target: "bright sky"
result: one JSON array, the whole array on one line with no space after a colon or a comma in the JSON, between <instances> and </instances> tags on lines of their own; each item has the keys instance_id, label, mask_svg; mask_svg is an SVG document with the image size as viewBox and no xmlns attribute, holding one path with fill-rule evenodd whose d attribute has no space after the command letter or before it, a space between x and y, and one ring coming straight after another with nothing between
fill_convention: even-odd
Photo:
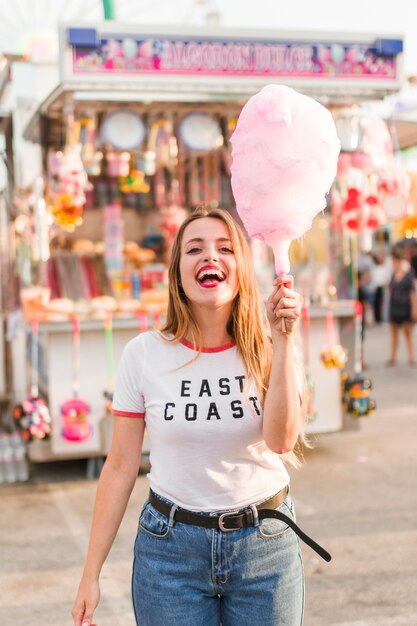
<instances>
[{"instance_id":1,"label":"bright sky","mask_svg":"<svg viewBox=\"0 0 417 626\"><path fill-rule=\"evenodd\" d=\"M384 34L404 35L405 41L405 70L407 75L417 74L417 2L413 0L349 0L342 3L334 0L248 0L115 0L117 21L168 24L203 24L205 14L210 6L217 8L221 16L221 25L228 27L261 28L284 30L347 32L365 32L377 35ZM102 18L102 0L0 0L0 48L12 51L28 32L52 30L58 19L96 21Z\"/></svg>"}]
</instances>

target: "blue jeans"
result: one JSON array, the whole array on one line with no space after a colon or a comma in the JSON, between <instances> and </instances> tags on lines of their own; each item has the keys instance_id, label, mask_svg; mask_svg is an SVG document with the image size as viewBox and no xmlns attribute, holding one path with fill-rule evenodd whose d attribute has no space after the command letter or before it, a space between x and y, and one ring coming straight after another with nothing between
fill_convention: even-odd
<instances>
[{"instance_id":1,"label":"blue jeans","mask_svg":"<svg viewBox=\"0 0 417 626\"><path fill-rule=\"evenodd\" d=\"M259 624L266 626L301 626L303 619L304 593L304 576L298 538L285 523L274 519L265 519L259 524L255 507L251 506L255 517L255 525L227 533L173 521L176 506L161 497L173 507L169 518L155 509L148 500L142 509L134 550L132 593L135 616L138 626L166 626L173 624L181 626L252 626ZM278 510L295 519L292 500L289 495Z\"/></svg>"}]
</instances>

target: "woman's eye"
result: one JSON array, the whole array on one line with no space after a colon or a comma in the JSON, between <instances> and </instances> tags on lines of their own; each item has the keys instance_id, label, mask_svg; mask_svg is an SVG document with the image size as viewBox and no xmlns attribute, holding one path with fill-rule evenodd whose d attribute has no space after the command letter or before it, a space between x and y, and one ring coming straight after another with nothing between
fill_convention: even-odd
<instances>
[{"instance_id":1,"label":"woman's eye","mask_svg":"<svg viewBox=\"0 0 417 626\"><path fill-rule=\"evenodd\" d=\"M233 253L233 250L231 248L227 247L224 247L220 248L220 251L224 253Z\"/></svg>"},{"instance_id":2,"label":"woman's eye","mask_svg":"<svg viewBox=\"0 0 417 626\"><path fill-rule=\"evenodd\" d=\"M195 247L193 248L192 248L188 250L187 249L187 254L191 254L200 252L201 249L196 247Z\"/></svg>"}]
</instances>

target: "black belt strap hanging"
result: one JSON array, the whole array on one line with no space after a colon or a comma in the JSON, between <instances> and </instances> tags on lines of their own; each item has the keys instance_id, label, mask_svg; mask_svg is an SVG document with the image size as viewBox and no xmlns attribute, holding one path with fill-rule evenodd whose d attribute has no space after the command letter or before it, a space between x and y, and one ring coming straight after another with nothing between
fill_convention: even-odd
<instances>
[{"instance_id":1,"label":"black belt strap hanging","mask_svg":"<svg viewBox=\"0 0 417 626\"><path fill-rule=\"evenodd\" d=\"M326 550L301 530L293 520L281 512L271 509L263 509L258 511L258 517L260 521L267 518L273 518L284 522L298 535L300 539L308 545L322 558L329 563L332 557Z\"/></svg>"}]
</instances>

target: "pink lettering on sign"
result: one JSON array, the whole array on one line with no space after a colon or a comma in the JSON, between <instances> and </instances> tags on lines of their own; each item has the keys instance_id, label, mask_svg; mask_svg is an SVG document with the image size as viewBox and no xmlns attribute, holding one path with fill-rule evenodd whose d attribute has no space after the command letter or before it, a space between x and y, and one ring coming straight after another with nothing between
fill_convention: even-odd
<instances>
[{"instance_id":1,"label":"pink lettering on sign","mask_svg":"<svg viewBox=\"0 0 417 626\"><path fill-rule=\"evenodd\" d=\"M73 72L78 73L147 75L145 74L196 74L210 76L222 75L239 76L265 76L345 78L352 79L371 78L397 79L397 65L396 56L380 56L375 49L363 44L318 44L252 41L203 41L191 40L149 39L133 41L130 37L127 44L125 39L112 39L102 41L95 49L73 47Z\"/></svg>"}]
</instances>

